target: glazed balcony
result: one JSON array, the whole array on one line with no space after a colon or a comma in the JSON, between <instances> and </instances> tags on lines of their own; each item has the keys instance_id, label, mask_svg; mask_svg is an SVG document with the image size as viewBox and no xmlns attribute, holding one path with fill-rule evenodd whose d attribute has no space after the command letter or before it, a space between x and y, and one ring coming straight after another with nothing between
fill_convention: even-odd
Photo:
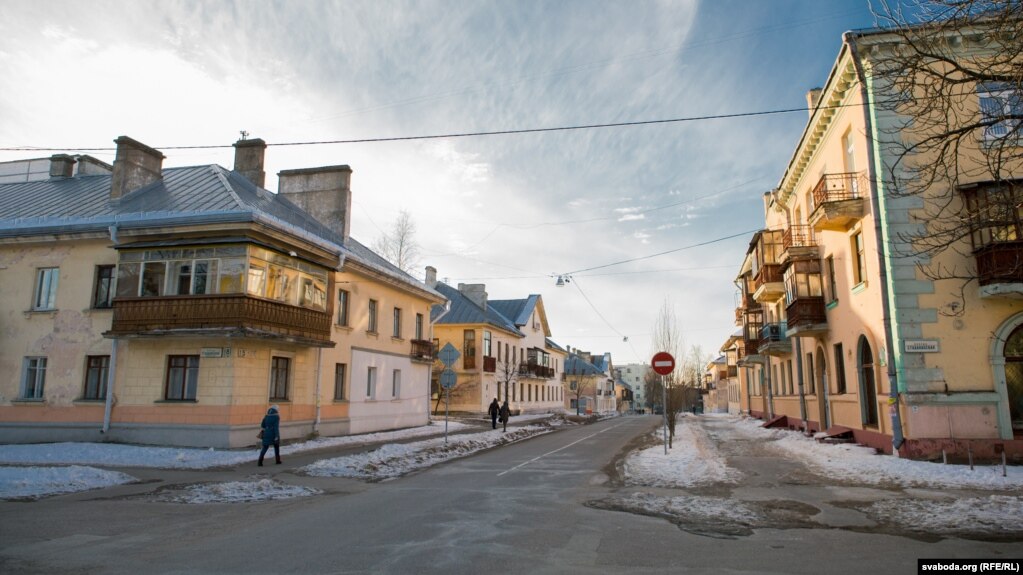
<instances>
[{"instance_id":1,"label":"glazed balcony","mask_svg":"<svg viewBox=\"0 0 1023 575\"><path fill-rule=\"evenodd\" d=\"M763 324L763 315L760 306L745 312L743 319L743 331L742 347L744 353L748 351L749 355L747 355L748 361L755 361L752 357L758 354L761 341L761 336Z\"/></svg>"},{"instance_id":2,"label":"glazed balcony","mask_svg":"<svg viewBox=\"0 0 1023 575\"><path fill-rule=\"evenodd\" d=\"M790 355L792 350L791 342L786 334L787 330L786 322L777 322L773 323L764 324L761 331L761 339L758 351L760 354L774 356Z\"/></svg>"},{"instance_id":3,"label":"glazed balcony","mask_svg":"<svg viewBox=\"0 0 1023 575\"><path fill-rule=\"evenodd\" d=\"M974 251L976 261L981 297L1000 297L1023 298L1023 241L992 242Z\"/></svg>"},{"instance_id":4,"label":"glazed balcony","mask_svg":"<svg viewBox=\"0 0 1023 575\"><path fill-rule=\"evenodd\" d=\"M820 335L828 332L824 297L798 297L786 307L788 337Z\"/></svg>"},{"instance_id":5,"label":"glazed balcony","mask_svg":"<svg viewBox=\"0 0 1023 575\"><path fill-rule=\"evenodd\" d=\"M793 225L786 229L783 235L783 250L781 256L781 263L783 267L787 266L790 262L798 260L815 259L819 257L818 246L818 242L814 228L809 225L802 224L800 225Z\"/></svg>"},{"instance_id":6,"label":"glazed balcony","mask_svg":"<svg viewBox=\"0 0 1023 575\"><path fill-rule=\"evenodd\" d=\"M206 337L246 337L276 339L316 347L332 347L336 344L331 339L331 318L328 313L241 294L201 295L128 298L114 299L112 327L105 335L112 337L177 336Z\"/></svg>"},{"instance_id":7,"label":"glazed balcony","mask_svg":"<svg viewBox=\"0 0 1023 575\"><path fill-rule=\"evenodd\" d=\"M829 230L844 231L865 215L865 197L867 190L867 183L860 172L824 174L813 190L814 209L810 215L809 221L815 231Z\"/></svg>"},{"instance_id":8,"label":"glazed balcony","mask_svg":"<svg viewBox=\"0 0 1023 575\"><path fill-rule=\"evenodd\" d=\"M427 340L421 340L413 339L411 342L410 358L414 361L428 363L432 363L435 358L435 350L432 342Z\"/></svg>"}]
</instances>

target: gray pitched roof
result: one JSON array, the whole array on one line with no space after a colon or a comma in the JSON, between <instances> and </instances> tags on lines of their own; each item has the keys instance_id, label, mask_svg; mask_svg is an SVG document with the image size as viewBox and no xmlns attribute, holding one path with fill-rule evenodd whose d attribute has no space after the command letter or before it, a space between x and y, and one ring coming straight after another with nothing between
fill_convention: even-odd
<instances>
[{"instance_id":1,"label":"gray pitched roof","mask_svg":"<svg viewBox=\"0 0 1023 575\"><path fill-rule=\"evenodd\" d=\"M431 292L435 292L353 239L344 239L283 196L258 187L242 175L217 165L165 168L161 180L133 191L118 200L110 199L111 174L79 176L20 183L0 184L0 238L41 234L106 231L112 224L125 229L203 223L240 223L261 221L344 254L401 281Z\"/></svg>"},{"instance_id":2,"label":"gray pitched roof","mask_svg":"<svg viewBox=\"0 0 1023 575\"><path fill-rule=\"evenodd\" d=\"M563 371L567 374L572 375L602 375L605 373L596 366L579 356L571 353L565 360Z\"/></svg>"},{"instance_id":3,"label":"gray pitched roof","mask_svg":"<svg viewBox=\"0 0 1023 575\"><path fill-rule=\"evenodd\" d=\"M501 314L510 319L518 326L523 326L527 324L531 315L539 300L539 295L533 294L524 299L502 300L494 300L488 301L488 307L492 306L499 310Z\"/></svg>"},{"instance_id":4,"label":"gray pitched roof","mask_svg":"<svg viewBox=\"0 0 1023 575\"><path fill-rule=\"evenodd\" d=\"M434 289L450 301L450 310L441 316L442 308L435 306L431 313L431 320L439 324L476 324L491 325L503 329L520 336L524 337L523 333L518 329L514 323L488 302L487 309L485 310L463 295L459 290L439 281Z\"/></svg>"}]
</instances>

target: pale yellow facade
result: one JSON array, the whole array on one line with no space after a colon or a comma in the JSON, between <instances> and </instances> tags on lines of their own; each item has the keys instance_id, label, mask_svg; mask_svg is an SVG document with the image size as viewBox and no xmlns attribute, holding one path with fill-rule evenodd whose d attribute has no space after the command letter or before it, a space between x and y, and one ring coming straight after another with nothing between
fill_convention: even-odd
<instances>
[{"instance_id":1,"label":"pale yellow facade","mask_svg":"<svg viewBox=\"0 0 1023 575\"><path fill-rule=\"evenodd\" d=\"M824 88L807 96L815 109L778 187L764 196L764 230L755 236L737 281L743 301L736 318L743 327L744 352L739 364L740 404L754 415L788 427L850 435L859 442L912 457L971 452L992 456L1004 449L1012 457L1023 456L1023 448L1008 415L1011 398L1006 386L1004 343L1023 321L1023 303L1015 294L1021 286L967 286L961 298L952 296L962 284L930 277L918 264L955 269L977 266L968 237L934 259L897 255L912 253L911 237L926 229L928 203L949 190L931 188L932 195L895 196L889 169L894 159L883 141L895 134L908 138L906 119L883 111L871 102L884 96L870 75L871 57L890 40L877 32L847 39ZM976 97L965 96L965 113L978 113ZM964 166L977 160L962 150Z\"/></svg>"}]
</instances>

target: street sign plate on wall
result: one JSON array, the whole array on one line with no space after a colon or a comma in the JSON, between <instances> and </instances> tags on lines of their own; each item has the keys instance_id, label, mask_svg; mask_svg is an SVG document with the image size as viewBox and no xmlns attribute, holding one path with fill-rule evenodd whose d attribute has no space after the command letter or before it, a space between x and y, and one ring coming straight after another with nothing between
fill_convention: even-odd
<instances>
[{"instance_id":1,"label":"street sign plate on wall","mask_svg":"<svg viewBox=\"0 0 1023 575\"><path fill-rule=\"evenodd\" d=\"M658 352L652 358L651 363L653 370L658 374L664 376L669 374L675 369L675 361L672 355L666 352Z\"/></svg>"}]
</instances>

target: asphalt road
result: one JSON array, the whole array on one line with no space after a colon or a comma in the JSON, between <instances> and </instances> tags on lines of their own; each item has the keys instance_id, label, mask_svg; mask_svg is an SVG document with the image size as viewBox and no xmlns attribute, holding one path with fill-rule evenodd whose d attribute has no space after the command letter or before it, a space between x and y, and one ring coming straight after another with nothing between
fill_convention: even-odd
<instances>
[{"instance_id":1,"label":"asphalt road","mask_svg":"<svg viewBox=\"0 0 1023 575\"><path fill-rule=\"evenodd\" d=\"M1023 542L1002 543L948 539L933 541L839 528L759 527L745 534L709 533L683 527L660 518L599 508L599 502L631 491L613 482L613 459L659 424L657 417L622 417L563 430L459 460L397 480L370 485L343 479L310 479L327 492L323 495L268 503L189 505L155 502L142 485L30 502L0 502L0 573L247 573L722 573L916 573L917 557L1023 557ZM755 456L745 461L747 473L759 468ZM768 471L779 462L762 461ZM755 489L771 489L769 481ZM785 497L798 497L790 488Z\"/></svg>"}]
</instances>

